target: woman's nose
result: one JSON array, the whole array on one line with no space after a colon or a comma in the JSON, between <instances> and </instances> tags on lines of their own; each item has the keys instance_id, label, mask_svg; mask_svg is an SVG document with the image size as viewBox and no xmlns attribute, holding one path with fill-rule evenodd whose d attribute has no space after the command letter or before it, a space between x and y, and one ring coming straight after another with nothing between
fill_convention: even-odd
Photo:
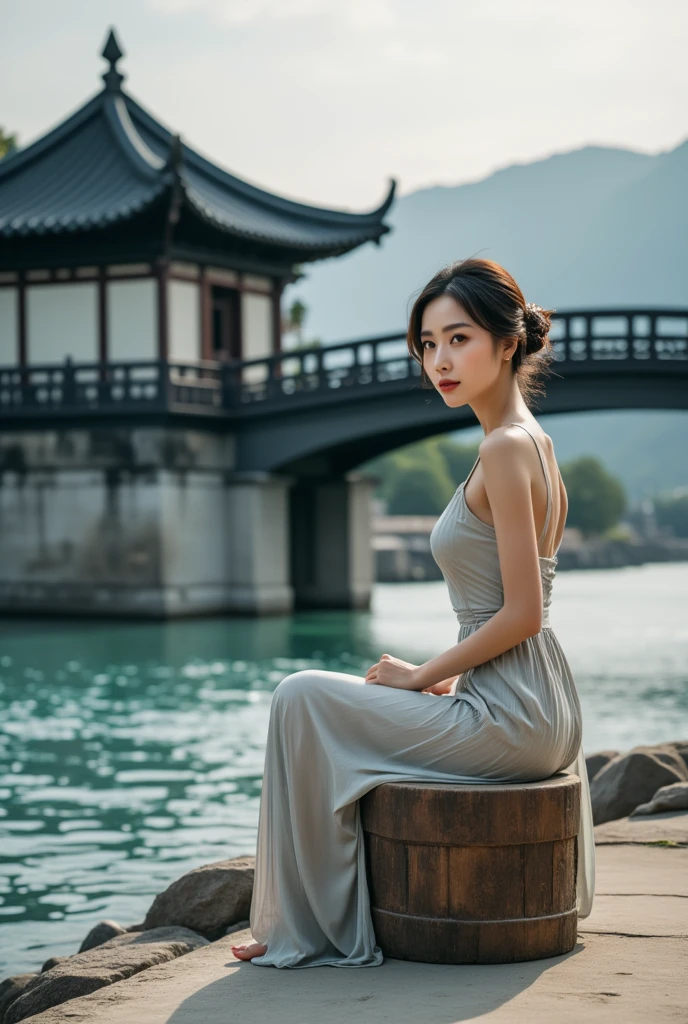
<instances>
[{"instance_id":1,"label":"woman's nose","mask_svg":"<svg viewBox=\"0 0 688 1024\"><path fill-rule=\"evenodd\" d=\"M434 362L434 367L437 372L448 370L451 366L451 362L448 354L446 351L438 350Z\"/></svg>"}]
</instances>

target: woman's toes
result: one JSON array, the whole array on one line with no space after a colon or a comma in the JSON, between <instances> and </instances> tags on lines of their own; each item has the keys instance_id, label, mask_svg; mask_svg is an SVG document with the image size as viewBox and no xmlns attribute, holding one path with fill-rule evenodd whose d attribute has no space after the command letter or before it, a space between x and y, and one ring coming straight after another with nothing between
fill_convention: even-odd
<instances>
[{"instance_id":1,"label":"woman's toes","mask_svg":"<svg viewBox=\"0 0 688 1024\"><path fill-rule=\"evenodd\" d=\"M267 946L263 944L255 943L245 944L230 947L235 957L244 960L250 960L254 957L263 955L267 950Z\"/></svg>"}]
</instances>

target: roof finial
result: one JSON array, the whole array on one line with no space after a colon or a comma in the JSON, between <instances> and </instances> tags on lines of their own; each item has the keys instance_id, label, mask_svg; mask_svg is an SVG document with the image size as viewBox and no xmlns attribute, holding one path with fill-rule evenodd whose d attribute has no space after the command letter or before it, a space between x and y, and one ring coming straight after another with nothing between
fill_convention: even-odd
<instances>
[{"instance_id":1,"label":"roof finial","mask_svg":"<svg viewBox=\"0 0 688 1024\"><path fill-rule=\"evenodd\" d=\"M113 28L111 28L106 43L100 55L110 63L110 69L102 76L107 90L116 92L120 90L121 84L125 77L116 70L116 65L119 60L124 54L119 44Z\"/></svg>"}]
</instances>

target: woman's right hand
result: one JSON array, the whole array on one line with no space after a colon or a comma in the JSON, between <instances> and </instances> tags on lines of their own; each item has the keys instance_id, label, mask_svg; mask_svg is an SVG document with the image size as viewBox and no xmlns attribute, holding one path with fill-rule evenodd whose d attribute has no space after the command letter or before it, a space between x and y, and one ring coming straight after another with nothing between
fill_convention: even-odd
<instances>
[{"instance_id":1,"label":"woman's right hand","mask_svg":"<svg viewBox=\"0 0 688 1024\"><path fill-rule=\"evenodd\" d=\"M449 693L453 684L458 678L458 676L452 676L433 685L422 690L421 692L430 693L440 695Z\"/></svg>"}]
</instances>

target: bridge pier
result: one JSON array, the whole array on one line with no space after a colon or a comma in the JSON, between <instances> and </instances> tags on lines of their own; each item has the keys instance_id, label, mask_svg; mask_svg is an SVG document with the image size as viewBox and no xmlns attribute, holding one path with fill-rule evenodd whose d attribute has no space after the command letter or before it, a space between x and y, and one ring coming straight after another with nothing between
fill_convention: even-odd
<instances>
[{"instance_id":1,"label":"bridge pier","mask_svg":"<svg viewBox=\"0 0 688 1024\"><path fill-rule=\"evenodd\" d=\"M370 518L372 481L353 471L341 478L303 478L260 470L235 470L235 437L211 431L166 427L102 427L92 429L74 427L0 434L0 614L38 614L141 618L172 618L203 614L270 615L288 614L295 608L367 609L375 575Z\"/></svg>"},{"instance_id":2,"label":"bridge pier","mask_svg":"<svg viewBox=\"0 0 688 1024\"><path fill-rule=\"evenodd\" d=\"M156 427L102 428L91 430L76 428L17 432L0 436L0 614L167 618L218 613L264 615L289 613L294 603L289 575L288 495L291 479L264 472L233 472L235 449L233 436L185 428Z\"/></svg>"},{"instance_id":3,"label":"bridge pier","mask_svg":"<svg viewBox=\"0 0 688 1024\"><path fill-rule=\"evenodd\" d=\"M260 615L290 613L294 606L294 591L290 581L289 536L289 490L293 478L260 471L245 471L228 474L227 513L225 523L229 553L229 586L227 610L231 612Z\"/></svg>"},{"instance_id":4,"label":"bridge pier","mask_svg":"<svg viewBox=\"0 0 688 1024\"><path fill-rule=\"evenodd\" d=\"M344 478L319 480L300 479L292 488L290 503L291 541L291 575L295 608L369 609L374 577L374 563L371 532L371 500L375 482L356 472L350 472Z\"/></svg>"}]
</instances>

